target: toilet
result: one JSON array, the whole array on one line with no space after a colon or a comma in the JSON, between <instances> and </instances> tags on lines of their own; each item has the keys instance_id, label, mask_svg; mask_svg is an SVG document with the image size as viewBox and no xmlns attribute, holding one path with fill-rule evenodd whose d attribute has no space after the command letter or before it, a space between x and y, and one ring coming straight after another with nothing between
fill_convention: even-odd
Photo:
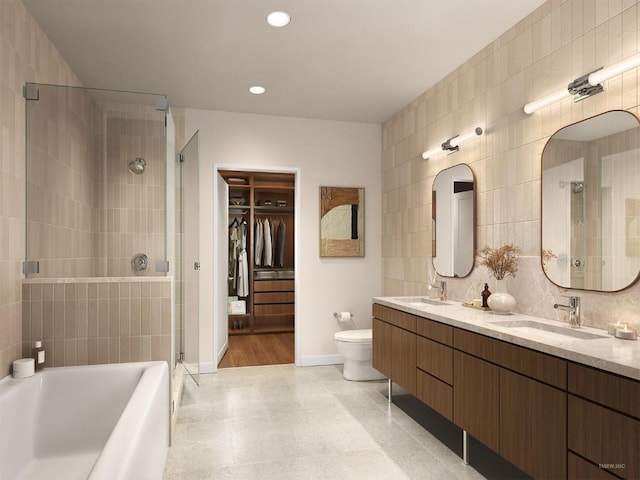
<instances>
[{"instance_id":1,"label":"toilet","mask_svg":"<svg viewBox=\"0 0 640 480\"><path fill-rule=\"evenodd\" d=\"M346 380L357 381L365 381L387 379L384 375L372 367L372 329L360 329L358 330L345 330L336 332L334 336L337 350L342 356L344 360L343 376Z\"/></svg>"}]
</instances>

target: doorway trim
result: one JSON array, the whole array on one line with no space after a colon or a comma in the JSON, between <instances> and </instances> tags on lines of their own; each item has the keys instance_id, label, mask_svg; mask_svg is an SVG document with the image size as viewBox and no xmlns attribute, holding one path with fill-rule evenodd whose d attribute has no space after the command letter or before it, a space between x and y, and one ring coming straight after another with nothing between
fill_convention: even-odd
<instances>
[{"instance_id":1,"label":"doorway trim","mask_svg":"<svg viewBox=\"0 0 640 480\"><path fill-rule=\"evenodd\" d=\"M295 175L295 204L294 217L295 221L294 238L294 257L295 271L294 284L295 288L294 297L294 312L295 316L294 325L294 362L296 366L301 366L299 346L300 342L299 301L300 283L300 237L301 187L301 169L297 167L269 166L258 165L214 164L214 202L218 200L219 196L217 180L221 170L231 170L245 172L283 173ZM216 360L215 371L228 347L228 331L227 318L222 319L217 315L216 304L224 299L225 311L226 311L227 284L219 285L214 282L214 315L213 342L216 353ZM214 269L223 264L226 272L226 259L217 258L221 253L214 248ZM220 342L215 338L220 322L224 323L224 341ZM220 220L218 216L214 216L214 232L218 232L220 228L228 229L226 225L220 225ZM220 348L215 347L220 343Z\"/></svg>"}]
</instances>

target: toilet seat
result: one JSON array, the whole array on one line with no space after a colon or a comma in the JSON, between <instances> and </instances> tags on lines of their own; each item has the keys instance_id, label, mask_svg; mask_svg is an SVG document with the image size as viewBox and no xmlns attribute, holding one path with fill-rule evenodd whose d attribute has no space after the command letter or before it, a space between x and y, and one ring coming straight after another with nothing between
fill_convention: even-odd
<instances>
[{"instance_id":1,"label":"toilet seat","mask_svg":"<svg viewBox=\"0 0 640 480\"><path fill-rule=\"evenodd\" d=\"M346 330L335 333L334 337L336 341L351 343L372 343L372 329L362 329L360 330Z\"/></svg>"}]
</instances>

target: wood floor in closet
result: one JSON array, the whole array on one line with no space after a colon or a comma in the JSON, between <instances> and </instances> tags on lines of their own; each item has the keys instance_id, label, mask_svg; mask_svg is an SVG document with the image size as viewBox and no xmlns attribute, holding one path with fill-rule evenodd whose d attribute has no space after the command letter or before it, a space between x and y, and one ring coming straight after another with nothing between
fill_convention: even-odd
<instances>
[{"instance_id":1,"label":"wood floor in closet","mask_svg":"<svg viewBox=\"0 0 640 480\"><path fill-rule=\"evenodd\" d=\"M278 333L274 334L237 335L229 336L229 347L227 351L219 364L219 368L241 367L250 366L268 365L287 364L294 363L294 333Z\"/></svg>"}]
</instances>

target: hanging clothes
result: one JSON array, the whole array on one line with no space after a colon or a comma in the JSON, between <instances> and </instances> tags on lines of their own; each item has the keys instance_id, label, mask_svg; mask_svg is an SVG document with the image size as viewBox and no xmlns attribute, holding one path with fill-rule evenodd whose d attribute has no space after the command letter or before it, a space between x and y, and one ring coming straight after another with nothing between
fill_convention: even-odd
<instances>
[{"instance_id":1,"label":"hanging clothes","mask_svg":"<svg viewBox=\"0 0 640 480\"><path fill-rule=\"evenodd\" d=\"M263 265L273 267L273 253L272 240L271 225L268 218L264 220L263 227L264 244L263 251Z\"/></svg>"},{"instance_id":2,"label":"hanging clothes","mask_svg":"<svg viewBox=\"0 0 640 480\"><path fill-rule=\"evenodd\" d=\"M276 267L284 267L285 246L286 234L286 226L284 221L281 217L277 230L275 253L275 263Z\"/></svg>"},{"instance_id":3,"label":"hanging clothes","mask_svg":"<svg viewBox=\"0 0 640 480\"><path fill-rule=\"evenodd\" d=\"M244 297L248 296L249 292L248 265L248 258L246 249L247 243L247 222L243 220L239 228L239 236L240 242L238 256L238 266L237 289L237 293L238 297Z\"/></svg>"},{"instance_id":4,"label":"hanging clothes","mask_svg":"<svg viewBox=\"0 0 640 480\"><path fill-rule=\"evenodd\" d=\"M237 266L237 257L240 245L239 226L237 219L234 219L232 223L229 226L229 236L228 267L228 278L233 288L236 289L238 271Z\"/></svg>"},{"instance_id":5,"label":"hanging clothes","mask_svg":"<svg viewBox=\"0 0 640 480\"><path fill-rule=\"evenodd\" d=\"M256 266L262 266L262 261L264 242L264 234L262 222L259 218L256 218L254 227L255 237L254 262Z\"/></svg>"}]
</instances>

